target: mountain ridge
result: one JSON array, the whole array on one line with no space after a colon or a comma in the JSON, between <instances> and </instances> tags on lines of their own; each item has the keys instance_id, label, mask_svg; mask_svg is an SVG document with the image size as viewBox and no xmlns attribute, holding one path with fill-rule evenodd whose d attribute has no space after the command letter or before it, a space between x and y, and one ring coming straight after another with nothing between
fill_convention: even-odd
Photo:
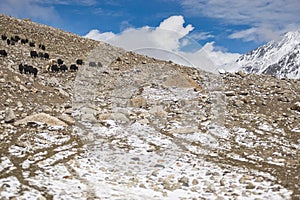
<instances>
[{"instance_id":1,"label":"mountain ridge","mask_svg":"<svg viewBox=\"0 0 300 200\"><path fill-rule=\"evenodd\" d=\"M251 51L239 57L235 62L230 64L224 67L233 70L241 70L247 73L267 74L275 76L281 78L285 78L300 79L300 30L292 32L288 32L282 36L279 40L275 40L271 41L266 44Z\"/></svg>"}]
</instances>

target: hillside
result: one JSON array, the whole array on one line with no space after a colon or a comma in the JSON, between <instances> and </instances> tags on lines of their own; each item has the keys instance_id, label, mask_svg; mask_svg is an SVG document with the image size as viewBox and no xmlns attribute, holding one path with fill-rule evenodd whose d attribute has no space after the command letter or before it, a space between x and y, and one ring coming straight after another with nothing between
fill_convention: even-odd
<instances>
[{"instance_id":1,"label":"hillside","mask_svg":"<svg viewBox=\"0 0 300 200\"><path fill-rule=\"evenodd\" d=\"M299 199L300 103L300 84L299 80L281 79L266 75L246 74L240 72L219 76L195 69L147 57L96 41L83 38L61 30L28 21L0 15L0 35L4 34L9 38L17 36L35 42L35 47L17 42L13 45L7 44L7 40L0 40L0 50L6 50L7 56L0 56L0 195L1 199L231 199ZM45 68L49 60L42 58L31 58L29 52L33 50L49 54L50 59L62 59L68 67L79 59L84 61L85 65L78 65L78 71L48 72ZM39 70L37 76L19 73L18 67L20 63L31 65ZM38 49L39 44L45 45L45 50ZM89 66L90 62L98 63L95 67Z\"/></svg>"}]
</instances>

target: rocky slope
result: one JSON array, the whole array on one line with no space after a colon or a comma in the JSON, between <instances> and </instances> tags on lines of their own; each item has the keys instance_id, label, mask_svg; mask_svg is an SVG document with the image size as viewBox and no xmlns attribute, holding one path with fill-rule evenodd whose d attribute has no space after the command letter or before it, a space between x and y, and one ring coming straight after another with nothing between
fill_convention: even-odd
<instances>
[{"instance_id":1,"label":"rocky slope","mask_svg":"<svg viewBox=\"0 0 300 200\"><path fill-rule=\"evenodd\" d=\"M236 67L233 68L242 69L248 73L268 74L273 75L279 77L283 77L296 79L300 79L300 30L286 33L280 40L276 41L272 41L240 57L236 62L231 64ZM229 66L227 67L233 67Z\"/></svg>"},{"instance_id":2,"label":"rocky slope","mask_svg":"<svg viewBox=\"0 0 300 200\"><path fill-rule=\"evenodd\" d=\"M39 58L31 59L28 53L35 48L25 44L7 45L6 41L0 40L0 49L6 49L8 57L0 57L0 187L0 199L233 199L299 199L300 99L300 84L298 80L279 79L266 75L249 75L242 72L218 76L194 69L124 51L101 42L86 39L60 30L26 21L0 15L0 30L10 37L16 34L38 43L44 43L51 59L62 58L68 66L78 58L84 59L85 63L101 61L102 67L81 66L77 72L54 73L43 70L47 61ZM22 62L30 64L40 69L37 77L18 73L18 65Z\"/></svg>"}]
</instances>

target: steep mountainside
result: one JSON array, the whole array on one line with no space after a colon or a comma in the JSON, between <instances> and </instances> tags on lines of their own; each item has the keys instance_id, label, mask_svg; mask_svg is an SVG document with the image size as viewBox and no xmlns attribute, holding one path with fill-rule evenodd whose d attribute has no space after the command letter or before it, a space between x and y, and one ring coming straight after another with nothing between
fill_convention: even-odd
<instances>
[{"instance_id":1,"label":"steep mountainside","mask_svg":"<svg viewBox=\"0 0 300 200\"><path fill-rule=\"evenodd\" d=\"M300 30L294 32L289 32L284 35L281 40L277 41L272 41L240 57L233 65L237 65L239 69L241 68L246 72L250 73L267 74L274 75L278 77L283 77L296 79L300 79Z\"/></svg>"},{"instance_id":2,"label":"steep mountainside","mask_svg":"<svg viewBox=\"0 0 300 200\"><path fill-rule=\"evenodd\" d=\"M100 42L83 38L67 32L28 21L0 15L0 35L6 35L5 39L0 38L0 49L2 53L0 59L0 199L178 199L299 199L300 195L299 185L300 119L300 84L298 80L280 79L268 75L246 74L241 72L219 76L196 69L147 57ZM62 59L68 70L48 71L45 68L50 59ZM37 76L18 72L20 63L30 65L38 69ZM31 51L49 54L49 59L29 56ZM78 65L78 71L70 71L70 65L75 64L77 59L83 59L84 65ZM21 40L8 44L7 39L14 40L17 36L36 45L22 44ZM45 50L39 48L39 44L45 45Z\"/></svg>"}]
</instances>

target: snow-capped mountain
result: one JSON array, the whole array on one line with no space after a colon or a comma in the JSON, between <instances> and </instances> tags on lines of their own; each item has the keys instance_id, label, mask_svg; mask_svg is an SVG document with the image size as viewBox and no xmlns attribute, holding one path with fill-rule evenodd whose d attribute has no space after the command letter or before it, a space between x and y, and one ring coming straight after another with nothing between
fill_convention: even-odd
<instances>
[{"instance_id":1,"label":"snow-capped mountain","mask_svg":"<svg viewBox=\"0 0 300 200\"><path fill-rule=\"evenodd\" d=\"M295 79L300 79L300 30L293 32L289 32L282 36L281 40L276 41L272 41L242 56L233 64L235 69L241 69L248 73L269 74L274 75L278 77L285 77Z\"/></svg>"}]
</instances>

